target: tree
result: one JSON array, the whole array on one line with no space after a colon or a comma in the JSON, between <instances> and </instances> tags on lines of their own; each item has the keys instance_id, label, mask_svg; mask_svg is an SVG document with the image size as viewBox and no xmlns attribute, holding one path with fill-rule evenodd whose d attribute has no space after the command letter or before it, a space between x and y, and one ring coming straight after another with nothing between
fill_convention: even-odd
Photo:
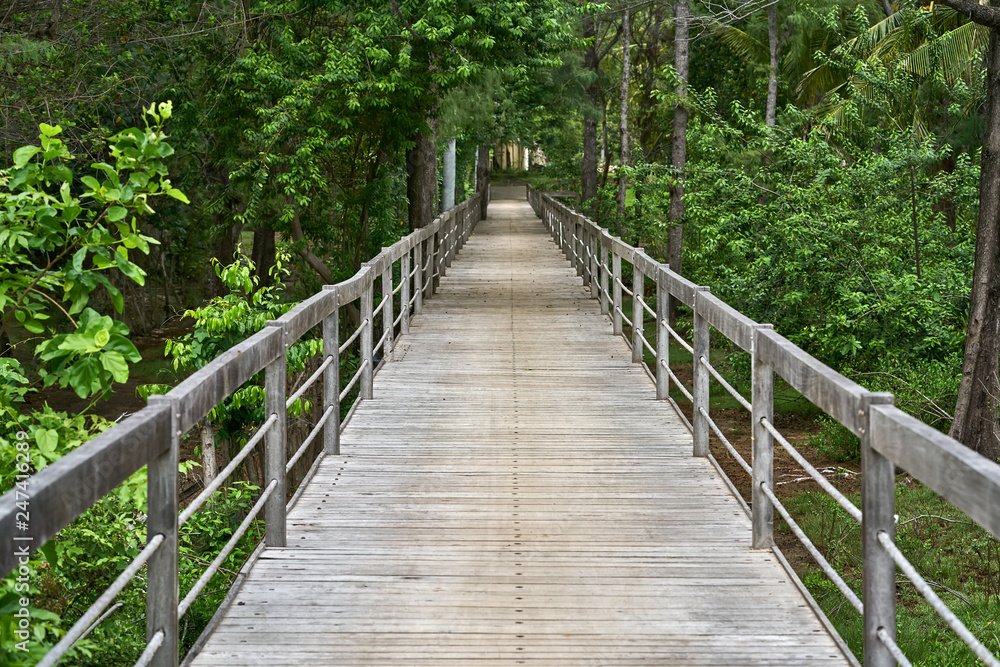
<instances>
[{"instance_id":1,"label":"tree","mask_svg":"<svg viewBox=\"0 0 1000 667\"><path fill-rule=\"evenodd\" d=\"M616 222L618 236L622 236L624 232L624 221L628 181L626 172L629 162L628 112L629 100L630 58L630 38L631 34L630 17L630 9L627 5L623 11L622 24L622 67L620 113L620 163L618 173L618 214Z\"/></svg>"},{"instance_id":2,"label":"tree","mask_svg":"<svg viewBox=\"0 0 1000 667\"><path fill-rule=\"evenodd\" d=\"M684 174L686 169L688 112L685 100L689 70L689 38L690 16L689 0L675 0L675 69L677 77L675 92L677 99L674 108L671 162L674 175L674 180L670 190L669 224L668 241L669 246L668 263L672 270L680 274L682 270L683 219L684 213Z\"/></svg>"},{"instance_id":3,"label":"tree","mask_svg":"<svg viewBox=\"0 0 1000 667\"><path fill-rule=\"evenodd\" d=\"M986 98L982 144L979 207L976 235L975 258L961 381L951 435L967 446L993 460L1000 458L1000 430L997 412L1000 401L1000 381L998 377L1000 358L1000 9L969 0L941 0L947 5L970 17L972 21L989 28L989 41L986 58Z\"/></svg>"}]
</instances>

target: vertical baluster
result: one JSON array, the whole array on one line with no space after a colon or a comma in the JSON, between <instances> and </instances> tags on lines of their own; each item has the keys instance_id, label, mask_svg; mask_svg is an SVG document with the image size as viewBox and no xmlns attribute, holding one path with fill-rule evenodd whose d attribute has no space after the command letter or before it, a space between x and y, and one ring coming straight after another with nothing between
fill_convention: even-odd
<instances>
[{"instance_id":1,"label":"vertical baluster","mask_svg":"<svg viewBox=\"0 0 1000 667\"><path fill-rule=\"evenodd\" d=\"M268 431L265 437L265 470L266 486L275 480L277 484L265 505L265 542L268 547L286 547L286 525L285 517L286 495L286 429L287 417L285 404L287 367L286 351L289 342L285 340L284 326L282 322L268 322L268 326L280 329L282 337L281 353L265 367L265 416L277 415L277 421Z\"/></svg>"},{"instance_id":2,"label":"vertical baluster","mask_svg":"<svg viewBox=\"0 0 1000 667\"><path fill-rule=\"evenodd\" d=\"M598 249L600 248L600 239L597 233L596 225L590 229L589 233L588 252L590 260L590 284L591 298L597 299L600 297L599 288L599 278L600 270ZM587 223L589 228L591 223Z\"/></svg>"},{"instance_id":3,"label":"vertical baluster","mask_svg":"<svg viewBox=\"0 0 1000 667\"><path fill-rule=\"evenodd\" d=\"M146 637L148 643L159 630L164 631L164 639L151 664L157 667L176 667L178 663L178 608L179 594L178 531L178 473L180 438L179 421L180 415L173 399L163 396L151 396L148 402L150 406L162 405L168 412L170 447L147 465L147 542L157 535L164 535L164 540L148 561Z\"/></svg>"},{"instance_id":4,"label":"vertical baluster","mask_svg":"<svg viewBox=\"0 0 1000 667\"><path fill-rule=\"evenodd\" d=\"M364 287L360 300L361 319L363 328L360 337L361 352L363 368L360 380L360 399L371 399L373 394L373 297L374 275L369 264L362 264Z\"/></svg>"},{"instance_id":5,"label":"vertical baluster","mask_svg":"<svg viewBox=\"0 0 1000 667\"><path fill-rule=\"evenodd\" d=\"M769 549L773 544L773 506L770 500L761 489L762 485L773 490L773 436L762 424L763 418L773 423L774 375L772 365L764 362L756 352L758 332L765 329L770 329L772 325L756 325L753 332L752 353L752 497L752 547L756 549Z\"/></svg>"},{"instance_id":6,"label":"vertical baluster","mask_svg":"<svg viewBox=\"0 0 1000 667\"><path fill-rule=\"evenodd\" d=\"M324 412L332 407L332 413L325 423L323 437L325 454L340 455L340 404L339 395L340 391L339 338L339 295L334 285L326 285L323 289L332 292L331 299L332 310L328 316L323 319L322 332L324 344L324 356L332 359L330 365L324 370L323 379Z\"/></svg>"},{"instance_id":7,"label":"vertical baluster","mask_svg":"<svg viewBox=\"0 0 1000 667\"><path fill-rule=\"evenodd\" d=\"M896 568L893 560L878 542L878 533L885 532L893 541L895 534L894 503L895 483L895 464L871 448L869 408L872 404L892 403L892 395L870 393L862 396L859 412L862 465L862 523L864 624L863 647L865 667L894 667L896 662L876 634L883 627L892 639L896 640Z\"/></svg>"},{"instance_id":8,"label":"vertical baluster","mask_svg":"<svg viewBox=\"0 0 1000 667\"><path fill-rule=\"evenodd\" d=\"M414 255L414 265L415 273L413 277L414 301L414 314L419 316L422 312L424 273L423 268L424 264L423 255L423 250L424 242L418 240L414 245L413 251Z\"/></svg>"},{"instance_id":9,"label":"vertical baluster","mask_svg":"<svg viewBox=\"0 0 1000 667\"><path fill-rule=\"evenodd\" d=\"M623 333L622 320L622 309L623 305L622 294L622 282L621 257L618 253L616 247L612 246L611 252L612 256L613 285L612 289L613 297L613 312L612 316L613 322L613 335L619 335Z\"/></svg>"},{"instance_id":10,"label":"vertical baluster","mask_svg":"<svg viewBox=\"0 0 1000 667\"><path fill-rule=\"evenodd\" d=\"M410 254L412 249L407 249L404 253L400 260L401 280L400 298L401 304L401 335L409 334L410 306L410 301L411 293L410 289L411 283L410 275L411 269Z\"/></svg>"},{"instance_id":11,"label":"vertical baluster","mask_svg":"<svg viewBox=\"0 0 1000 667\"><path fill-rule=\"evenodd\" d=\"M382 357L387 362L392 361L392 357L394 346L394 323L393 284L392 273L393 263L388 260L388 264L382 275L382 281L383 307L382 315L383 319L383 335L385 338Z\"/></svg>"},{"instance_id":12,"label":"vertical baluster","mask_svg":"<svg viewBox=\"0 0 1000 667\"><path fill-rule=\"evenodd\" d=\"M657 353L655 374L656 380L656 395L658 400L666 400L669 396L670 379L667 370L669 366L669 345L670 335L666 325L670 307L670 299L668 269L668 265L660 265L656 276L657 304L656 329L657 333L656 342Z\"/></svg>"},{"instance_id":13,"label":"vertical baluster","mask_svg":"<svg viewBox=\"0 0 1000 667\"><path fill-rule=\"evenodd\" d=\"M601 309L602 314L609 314L609 277L608 254L610 246L608 239L607 233L602 230L599 242L600 255L599 260L600 271Z\"/></svg>"},{"instance_id":14,"label":"vertical baluster","mask_svg":"<svg viewBox=\"0 0 1000 667\"><path fill-rule=\"evenodd\" d=\"M694 443L693 452L694 456L706 457L709 453L709 428L705 414L709 413L709 371L699 360L710 361L710 324L699 314L698 303L698 298L701 292L707 292L709 288L699 286L695 294L695 303L693 319L693 401L693 437Z\"/></svg>"},{"instance_id":15,"label":"vertical baluster","mask_svg":"<svg viewBox=\"0 0 1000 667\"><path fill-rule=\"evenodd\" d=\"M636 251L636 257L632 265L633 275L632 338L632 362L637 363L642 363L644 350L642 341L644 314L643 304L644 282L645 277L639 265L638 251Z\"/></svg>"}]
</instances>

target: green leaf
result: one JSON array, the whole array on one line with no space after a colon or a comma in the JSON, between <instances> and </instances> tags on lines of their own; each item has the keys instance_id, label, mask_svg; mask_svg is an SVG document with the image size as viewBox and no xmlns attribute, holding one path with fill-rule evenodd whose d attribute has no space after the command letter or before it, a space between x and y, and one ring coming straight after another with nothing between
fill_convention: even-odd
<instances>
[{"instance_id":1,"label":"green leaf","mask_svg":"<svg viewBox=\"0 0 1000 667\"><path fill-rule=\"evenodd\" d=\"M96 191L100 191L100 185L97 179L91 176L84 176L80 179L89 189Z\"/></svg>"},{"instance_id":2,"label":"green leaf","mask_svg":"<svg viewBox=\"0 0 1000 667\"><path fill-rule=\"evenodd\" d=\"M111 222L117 222L122 220L126 217L128 212L126 208L118 206L113 206L108 209L107 215L107 219Z\"/></svg>"},{"instance_id":3,"label":"green leaf","mask_svg":"<svg viewBox=\"0 0 1000 667\"><path fill-rule=\"evenodd\" d=\"M184 193L179 190L175 188L169 188L164 192L168 195L186 204L190 204L190 201Z\"/></svg>"},{"instance_id":4,"label":"green leaf","mask_svg":"<svg viewBox=\"0 0 1000 667\"><path fill-rule=\"evenodd\" d=\"M52 569L58 567L58 558L56 550L56 543L53 541L49 541L38 550L45 556Z\"/></svg>"},{"instance_id":5,"label":"green leaf","mask_svg":"<svg viewBox=\"0 0 1000 667\"><path fill-rule=\"evenodd\" d=\"M13 155L14 167L22 167L35 155L42 150L36 146L24 146L14 151Z\"/></svg>"},{"instance_id":6,"label":"green leaf","mask_svg":"<svg viewBox=\"0 0 1000 667\"><path fill-rule=\"evenodd\" d=\"M101 363L104 369L110 372L116 382L123 383L127 381L129 376L129 368L124 357L120 353L112 351L106 351L101 356Z\"/></svg>"},{"instance_id":7,"label":"green leaf","mask_svg":"<svg viewBox=\"0 0 1000 667\"><path fill-rule=\"evenodd\" d=\"M58 446L59 439L58 432L53 429L47 429L39 428L34 431L34 436L38 449L44 454L53 454Z\"/></svg>"},{"instance_id":8,"label":"green leaf","mask_svg":"<svg viewBox=\"0 0 1000 667\"><path fill-rule=\"evenodd\" d=\"M66 380L78 396L84 399L102 389L101 372L101 366L96 359L89 357L79 360L70 367L65 376Z\"/></svg>"},{"instance_id":9,"label":"green leaf","mask_svg":"<svg viewBox=\"0 0 1000 667\"><path fill-rule=\"evenodd\" d=\"M39 127L43 135L47 137L52 137L56 136L62 132L62 128L58 125L54 126L49 125L45 123L41 123Z\"/></svg>"}]
</instances>

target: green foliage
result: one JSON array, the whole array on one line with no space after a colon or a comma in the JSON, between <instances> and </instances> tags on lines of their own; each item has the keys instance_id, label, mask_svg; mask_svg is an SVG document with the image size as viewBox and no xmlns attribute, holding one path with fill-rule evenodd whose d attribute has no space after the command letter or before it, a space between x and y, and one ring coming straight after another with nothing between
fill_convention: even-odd
<instances>
[{"instance_id":1,"label":"green foliage","mask_svg":"<svg viewBox=\"0 0 1000 667\"><path fill-rule=\"evenodd\" d=\"M295 305L284 300L285 290L282 280L291 274L287 266L289 255L283 251L279 253L271 274L272 285L260 287L254 264L238 250L231 264L225 265L213 260L215 272L230 291L227 295L214 298L202 306L184 313L195 322L193 331L178 339L166 341L164 354L171 359L175 370L186 373L200 369L226 350L261 330L269 320L277 319ZM208 417L221 431L223 437L245 442L247 429L263 421L263 378L259 373L211 411ZM303 338L292 344L287 353L287 372L294 374L302 371L311 357L322 353L322 340L317 338ZM156 393L164 393L171 388L165 385L146 385L138 389L143 397ZM310 409L309 401L300 399L288 409L293 416Z\"/></svg>"},{"instance_id":2,"label":"green foliage","mask_svg":"<svg viewBox=\"0 0 1000 667\"><path fill-rule=\"evenodd\" d=\"M896 484L896 544L952 610L992 652L1000 651L1000 643L991 628L1000 609L1000 543L931 490L901 475ZM861 527L831 498L824 493L807 492L786 500L786 504L797 522L855 592L861 595ZM977 665L978 661L908 581L901 577L897 607L898 642L913 664L941 666L950 665ZM799 576L855 653L860 659L863 635L861 618L819 568L807 567ZM860 493L850 493L848 498L860 507ZM788 531L782 521L777 530Z\"/></svg>"}]
</instances>

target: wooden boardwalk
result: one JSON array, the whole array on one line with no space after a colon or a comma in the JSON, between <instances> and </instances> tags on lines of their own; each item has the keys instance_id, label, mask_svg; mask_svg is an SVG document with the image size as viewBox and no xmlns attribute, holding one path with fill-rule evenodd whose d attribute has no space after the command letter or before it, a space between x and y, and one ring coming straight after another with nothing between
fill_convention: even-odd
<instances>
[{"instance_id":1,"label":"wooden boardwalk","mask_svg":"<svg viewBox=\"0 0 1000 667\"><path fill-rule=\"evenodd\" d=\"M342 436L343 455L326 458L288 516L288 548L264 550L194 665L457 665L476 664L843 665L848 662L771 552L750 550L750 522L708 460L691 457L692 439L666 403L655 401L651 383L576 276L524 201L495 201L460 256L376 380L373 400L362 403Z\"/></svg>"}]
</instances>

